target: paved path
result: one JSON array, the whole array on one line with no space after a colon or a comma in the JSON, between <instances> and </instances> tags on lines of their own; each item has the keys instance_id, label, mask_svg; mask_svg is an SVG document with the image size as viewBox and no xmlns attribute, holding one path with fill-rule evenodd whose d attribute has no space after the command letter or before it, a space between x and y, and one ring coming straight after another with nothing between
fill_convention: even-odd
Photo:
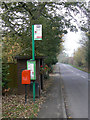
<instances>
[{"instance_id":1,"label":"paved path","mask_svg":"<svg viewBox=\"0 0 90 120\"><path fill-rule=\"evenodd\" d=\"M43 104L41 109L38 115L38 118L64 118L65 116L63 102L61 94L61 87L60 78L59 69L58 68L60 67L56 67L56 68L53 75L53 84L48 92L47 96L48 95L46 102Z\"/></svg>"},{"instance_id":2,"label":"paved path","mask_svg":"<svg viewBox=\"0 0 90 120\"><path fill-rule=\"evenodd\" d=\"M57 64L60 66L60 70L63 81L66 94L67 105L68 111L68 112L72 118L88 118L88 75L87 73L77 69L69 65L63 64Z\"/></svg>"},{"instance_id":3,"label":"paved path","mask_svg":"<svg viewBox=\"0 0 90 120\"><path fill-rule=\"evenodd\" d=\"M0 120L2 116L2 96L0 94Z\"/></svg>"},{"instance_id":4,"label":"paved path","mask_svg":"<svg viewBox=\"0 0 90 120\"><path fill-rule=\"evenodd\" d=\"M88 83L88 116L89 120L90 120L90 80ZM89 77L89 79L90 79L90 78Z\"/></svg>"}]
</instances>

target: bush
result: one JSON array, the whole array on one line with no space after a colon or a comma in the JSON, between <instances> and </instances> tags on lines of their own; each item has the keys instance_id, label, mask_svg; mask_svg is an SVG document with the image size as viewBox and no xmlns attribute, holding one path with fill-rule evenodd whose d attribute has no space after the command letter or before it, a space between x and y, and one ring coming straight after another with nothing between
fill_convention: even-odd
<instances>
[{"instance_id":1,"label":"bush","mask_svg":"<svg viewBox=\"0 0 90 120\"><path fill-rule=\"evenodd\" d=\"M7 64L2 64L2 87L3 89L7 89L8 87L8 85L7 85L10 80L8 78L9 72L8 67L9 69L9 65Z\"/></svg>"}]
</instances>

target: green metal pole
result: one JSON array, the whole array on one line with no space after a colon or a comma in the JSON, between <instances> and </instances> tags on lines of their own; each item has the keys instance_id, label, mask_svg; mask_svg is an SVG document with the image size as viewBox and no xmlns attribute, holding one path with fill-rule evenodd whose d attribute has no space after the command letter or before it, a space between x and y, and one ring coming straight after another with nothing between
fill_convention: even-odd
<instances>
[{"instance_id":1,"label":"green metal pole","mask_svg":"<svg viewBox=\"0 0 90 120\"><path fill-rule=\"evenodd\" d=\"M35 79L33 82L33 101L35 101Z\"/></svg>"},{"instance_id":2,"label":"green metal pole","mask_svg":"<svg viewBox=\"0 0 90 120\"><path fill-rule=\"evenodd\" d=\"M34 25L32 25L32 60L35 60L35 50L34 45L35 47L34 40ZM33 101L35 101L35 79L33 82Z\"/></svg>"},{"instance_id":3,"label":"green metal pole","mask_svg":"<svg viewBox=\"0 0 90 120\"><path fill-rule=\"evenodd\" d=\"M34 42L34 25L32 25L32 59L35 60L35 55Z\"/></svg>"}]
</instances>

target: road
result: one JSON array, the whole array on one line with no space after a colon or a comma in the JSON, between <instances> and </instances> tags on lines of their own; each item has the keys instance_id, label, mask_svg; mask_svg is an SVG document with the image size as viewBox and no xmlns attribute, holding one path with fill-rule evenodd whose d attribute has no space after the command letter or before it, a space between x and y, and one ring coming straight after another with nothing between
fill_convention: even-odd
<instances>
[{"instance_id":1,"label":"road","mask_svg":"<svg viewBox=\"0 0 90 120\"><path fill-rule=\"evenodd\" d=\"M75 68L71 66L66 64L58 63L59 67L60 65L60 70L61 76L63 80L64 87L66 100L67 110L70 117L75 118L88 118L88 73L82 71Z\"/></svg>"}]
</instances>

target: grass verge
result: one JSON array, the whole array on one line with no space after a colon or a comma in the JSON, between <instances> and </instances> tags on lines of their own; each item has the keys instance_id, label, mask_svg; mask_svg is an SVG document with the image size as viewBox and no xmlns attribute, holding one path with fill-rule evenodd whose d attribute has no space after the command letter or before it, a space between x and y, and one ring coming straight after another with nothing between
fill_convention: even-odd
<instances>
[{"instance_id":1,"label":"grass verge","mask_svg":"<svg viewBox=\"0 0 90 120\"><path fill-rule=\"evenodd\" d=\"M76 68L85 72L88 72L88 69L82 67L78 67L74 65L70 64L68 64ZM90 73L90 72L89 71L89 73Z\"/></svg>"}]
</instances>

